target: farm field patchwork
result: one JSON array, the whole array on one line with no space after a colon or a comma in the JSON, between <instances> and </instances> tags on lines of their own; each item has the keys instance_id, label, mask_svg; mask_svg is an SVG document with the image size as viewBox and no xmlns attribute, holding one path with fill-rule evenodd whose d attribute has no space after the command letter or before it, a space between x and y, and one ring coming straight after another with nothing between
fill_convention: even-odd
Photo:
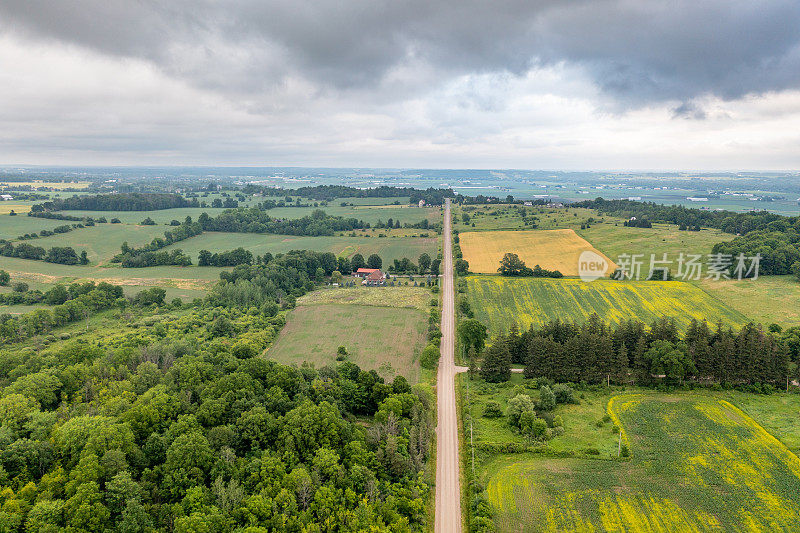
<instances>
[{"instance_id":1,"label":"farm field patchwork","mask_svg":"<svg viewBox=\"0 0 800 533\"><path fill-rule=\"evenodd\" d=\"M229 250L240 246L251 251L254 255L285 253L291 250L312 250L322 252L332 252L338 256L350 257L356 253L362 254L365 259L371 254L375 253L382 257L385 267L395 259L407 257L416 263L417 259L422 252L428 253L432 258L437 255L438 239L435 235L427 238L415 237L351 237L333 236L317 237L259 234L237 234L218 232L207 232L200 235L177 243L164 250L180 248L196 262L200 250L220 251Z\"/></svg>"},{"instance_id":2,"label":"farm field patchwork","mask_svg":"<svg viewBox=\"0 0 800 533\"><path fill-rule=\"evenodd\" d=\"M638 319L648 323L660 317L674 317L679 327L685 327L694 319L705 320L712 324L720 320L733 327L740 326L748 321L744 315L705 293L693 284L675 281L620 281L601 279L589 283L576 279L510 278L495 276L468 276L467 280L468 298L477 319L488 325L492 333L498 333L515 322L522 328L541 325L551 320L574 321L582 323L594 312L606 321L618 322L630 319Z\"/></svg>"},{"instance_id":3,"label":"farm field patchwork","mask_svg":"<svg viewBox=\"0 0 800 533\"><path fill-rule=\"evenodd\" d=\"M427 319L424 313L416 309L398 308L351 304L317 304L311 305L299 305L288 313L287 322L274 344L265 356L285 364L302 364L305 360L319 367L336 363L337 347L344 346L349 354L348 359L366 370L376 370L383 377L390 380L397 375L403 375L412 383L419 381L420 369L418 357L426 342Z\"/></svg>"},{"instance_id":4,"label":"farm field patchwork","mask_svg":"<svg viewBox=\"0 0 800 533\"><path fill-rule=\"evenodd\" d=\"M496 522L501 531L663 531L792 530L800 509L796 495L800 489L800 459L749 416L725 400L706 396L647 394L617 395L610 405L611 414L620 420L633 453L631 461L541 458L528 454L497 456L485 465L488 497L497 510Z\"/></svg>"},{"instance_id":5,"label":"farm field patchwork","mask_svg":"<svg viewBox=\"0 0 800 533\"><path fill-rule=\"evenodd\" d=\"M469 262L470 271L478 273L497 273L499 263L506 252L516 253L531 269L537 264L546 269L560 271L565 275L577 275L579 257L582 252L587 250L600 253L571 229L554 230L504 231L464 232L459 235L460 243L464 258ZM609 260L609 270L614 270L613 262Z\"/></svg>"}]
</instances>

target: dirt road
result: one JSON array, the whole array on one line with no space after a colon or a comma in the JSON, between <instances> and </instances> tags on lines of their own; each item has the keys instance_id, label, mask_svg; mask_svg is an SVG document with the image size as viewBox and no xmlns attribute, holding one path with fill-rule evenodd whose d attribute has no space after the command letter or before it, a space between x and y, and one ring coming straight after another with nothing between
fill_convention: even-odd
<instances>
[{"instance_id":1,"label":"dirt road","mask_svg":"<svg viewBox=\"0 0 800 533\"><path fill-rule=\"evenodd\" d=\"M437 402L438 406L435 529L436 533L462 532L460 495L458 424L454 384L455 375L457 371L454 362L454 339L455 335L454 296L450 203L446 200L444 216L443 278L443 300L441 326L442 333L441 352L437 381Z\"/></svg>"}]
</instances>

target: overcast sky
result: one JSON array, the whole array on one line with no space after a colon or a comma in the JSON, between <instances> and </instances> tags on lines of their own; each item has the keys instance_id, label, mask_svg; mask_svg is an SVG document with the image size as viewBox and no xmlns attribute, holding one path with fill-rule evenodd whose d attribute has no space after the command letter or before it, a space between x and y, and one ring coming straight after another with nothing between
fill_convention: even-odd
<instances>
[{"instance_id":1,"label":"overcast sky","mask_svg":"<svg viewBox=\"0 0 800 533\"><path fill-rule=\"evenodd\" d=\"M0 164L95 165L256 165L562 169L793 170L800 168L800 3L796 0L488 0L295 0L291 1L149 0L0 0Z\"/></svg>"}]
</instances>

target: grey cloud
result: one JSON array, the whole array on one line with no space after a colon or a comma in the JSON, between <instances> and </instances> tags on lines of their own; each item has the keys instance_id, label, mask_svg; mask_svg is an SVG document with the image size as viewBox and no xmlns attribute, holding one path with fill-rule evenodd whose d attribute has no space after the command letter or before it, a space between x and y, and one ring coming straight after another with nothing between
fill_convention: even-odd
<instances>
[{"instance_id":1,"label":"grey cloud","mask_svg":"<svg viewBox=\"0 0 800 533\"><path fill-rule=\"evenodd\" d=\"M707 112L702 107L691 101L686 101L672 110L673 118L679 118L699 120L703 120L707 118Z\"/></svg>"},{"instance_id":2,"label":"grey cloud","mask_svg":"<svg viewBox=\"0 0 800 533\"><path fill-rule=\"evenodd\" d=\"M164 1L85 0L67 3L42 0L6 0L0 3L0 27L26 35L78 44L106 54L146 59L171 75L208 88L258 100L266 88L279 87L294 78L307 80L320 92L381 90L381 94L397 95L384 86L391 71L404 65L431 65L442 79L465 74L490 72L522 74L534 66L565 63L585 67L600 89L624 107L675 99L683 101L709 94L727 98L800 86L800 3L795 0L678 0L669 2L654 0L530 0L460 1L325 0L288 2L247 0L232 2L174 0ZM396 91L425 91L426 87L411 85Z\"/></svg>"}]
</instances>

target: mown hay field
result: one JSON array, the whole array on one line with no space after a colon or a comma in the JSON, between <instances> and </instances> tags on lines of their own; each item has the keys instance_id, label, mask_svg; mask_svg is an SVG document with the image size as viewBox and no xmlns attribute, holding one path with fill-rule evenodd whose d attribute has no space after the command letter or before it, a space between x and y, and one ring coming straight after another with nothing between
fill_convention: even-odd
<instances>
[{"instance_id":1,"label":"mown hay field","mask_svg":"<svg viewBox=\"0 0 800 533\"><path fill-rule=\"evenodd\" d=\"M390 380L397 375L403 375L412 383L419 381L420 371L418 357L426 342L427 317L424 313L416 309L350 304L300 305L288 313L287 322L275 343L265 355L284 364L302 364L305 360L317 367L336 364L337 347L344 346L349 354L348 359L366 370L375 370L383 377Z\"/></svg>"},{"instance_id":2,"label":"mown hay field","mask_svg":"<svg viewBox=\"0 0 800 533\"><path fill-rule=\"evenodd\" d=\"M497 273L500 261L507 252L515 253L531 268L538 264L543 268L551 270L559 270L563 274L569 276L578 274L579 257L583 251L593 251L601 255L591 244L579 236L571 229L552 230L463 232L459 235L460 243L464 258L469 262L470 271L478 273ZM609 260L609 273L615 268L613 262Z\"/></svg>"},{"instance_id":3,"label":"mown hay field","mask_svg":"<svg viewBox=\"0 0 800 533\"><path fill-rule=\"evenodd\" d=\"M492 333L507 331L515 321L521 328L541 325L551 320L584 322L594 312L604 321L619 322L630 319L638 319L649 323L660 317L674 317L679 327L685 327L694 319L705 320L712 324L720 321L735 328L748 322L745 316L712 297L693 284L676 281L621 281L602 279L587 283L577 279L511 278L495 276L468 276L467 281L468 299L477 319L488 325Z\"/></svg>"},{"instance_id":4,"label":"mown hay field","mask_svg":"<svg viewBox=\"0 0 800 533\"><path fill-rule=\"evenodd\" d=\"M704 396L646 394L619 395L610 402L611 417L620 421L633 455L630 461L578 459L538 458L532 455L500 456L487 464L487 494L497 513L495 520L500 531L794 531L800 511L800 459L748 415L725 400Z\"/></svg>"},{"instance_id":5,"label":"mown hay field","mask_svg":"<svg viewBox=\"0 0 800 533\"><path fill-rule=\"evenodd\" d=\"M384 262L384 268L390 265L394 259L401 259L407 257L416 263L420 254L427 253L432 257L436 257L438 246L438 236L432 232L430 237L367 237L329 236L321 237L256 234L249 233L239 234L220 232L206 232L198 236L176 243L164 250L181 249L196 261L200 250L219 251L228 250L242 246L256 255L285 253L291 250L312 250L322 252L332 252L338 256L350 257L359 252L365 259L372 254L378 254Z\"/></svg>"}]
</instances>

